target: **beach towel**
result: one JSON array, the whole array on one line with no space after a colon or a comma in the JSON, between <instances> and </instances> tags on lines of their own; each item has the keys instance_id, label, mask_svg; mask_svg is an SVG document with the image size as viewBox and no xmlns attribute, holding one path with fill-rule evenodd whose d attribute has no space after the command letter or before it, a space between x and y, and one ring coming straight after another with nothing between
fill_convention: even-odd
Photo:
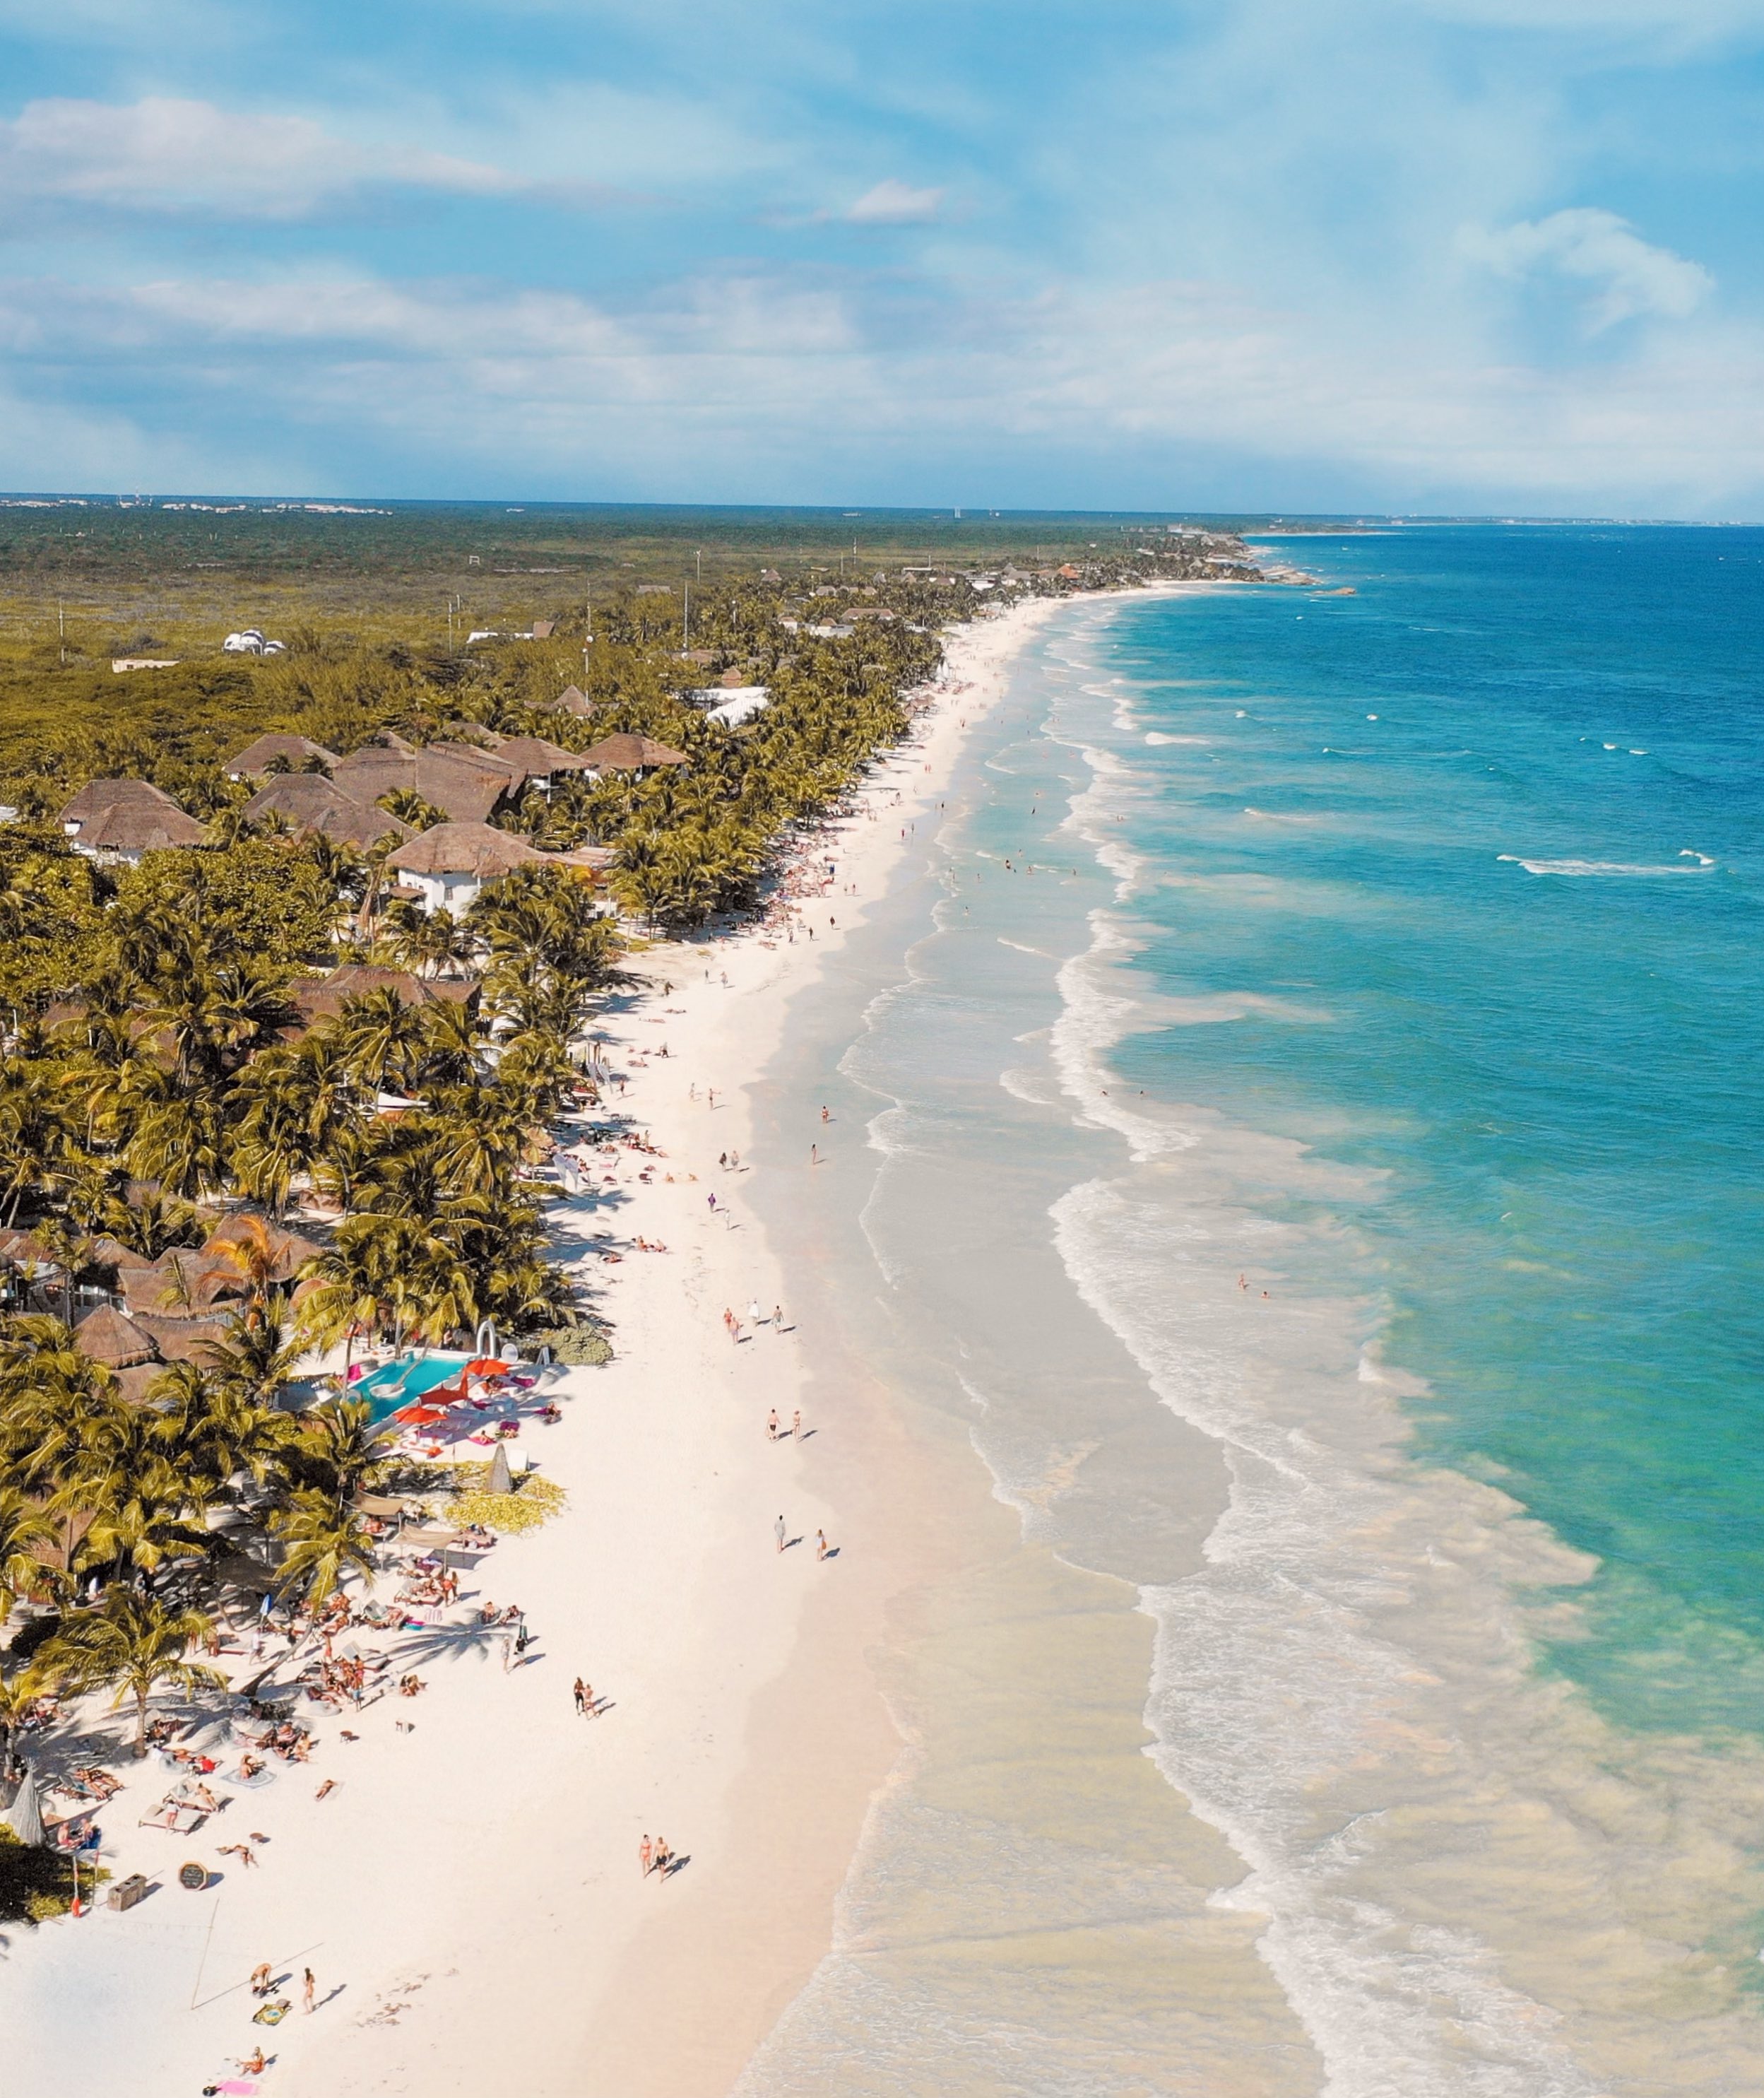
<instances>
[{"instance_id":1,"label":"beach towel","mask_svg":"<svg viewBox=\"0 0 1764 2098\"><path fill-rule=\"evenodd\" d=\"M290 2005L285 1999L273 1999L261 2006L253 2015L252 2023L271 2026L278 2025L287 2013Z\"/></svg>"}]
</instances>

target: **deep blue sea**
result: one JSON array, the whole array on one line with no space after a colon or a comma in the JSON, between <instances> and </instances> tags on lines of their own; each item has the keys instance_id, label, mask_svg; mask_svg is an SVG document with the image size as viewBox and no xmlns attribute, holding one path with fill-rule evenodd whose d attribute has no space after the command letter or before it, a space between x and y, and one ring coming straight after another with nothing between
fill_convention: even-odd
<instances>
[{"instance_id":1,"label":"deep blue sea","mask_svg":"<svg viewBox=\"0 0 1764 2098\"><path fill-rule=\"evenodd\" d=\"M1353 596L1268 591L1129 606L1110 626L1106 668L1134 684L1134 770L1154 782L1121 832L1159 874L1134 895L1138 973L1178 999L1259 999L1233 1019L1138 1033L1113 1057L1131 1082L1296 1138L1383 1177L1354 1216L1380 1259L1389 1311L1383 1355L1424 1379L1420 1453L1494 1480L1599 1564L1586 1622L1549 1657L1626 1726L1764 1727L1764 530L1471 526L1274 546Z\"/></svg>"}]
</instances>

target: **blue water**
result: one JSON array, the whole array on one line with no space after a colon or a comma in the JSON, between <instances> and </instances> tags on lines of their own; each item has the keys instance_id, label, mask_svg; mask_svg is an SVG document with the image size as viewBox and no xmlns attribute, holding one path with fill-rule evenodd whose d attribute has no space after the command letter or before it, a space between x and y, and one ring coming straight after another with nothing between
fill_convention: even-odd
<instances>
[{"instance_id":1,"label":"blue water","mask_svg":"<svg viewBox=\"0 0 1764 2098\"><path fill-rule=\"evenodd\" d=\"M1628 1727L1764 1728L1764 1221L1760 1202L1764 1096L1764 531L1482 527L1284 543L1275 550L1356 595L1270 590L1131 604L1102 629L1092 671L1127 710L1109 744L1131 767L1117 800L1119 840L1143 860L1130 903L1140 989L1190 1003L1111 1052L1123 1083L1284 1136L1372 1175L1340 1282L1382 1293L1382 1356L1424 1379L1415 1455L1494 1481L1600 1564L1582 1621L1545 1657ZM1314 1261L1302 1275L1256 1278L1279 1292L1327 1286ZM1262 1207L1303 1222L1312 1204L1263 1189Z\"/></svg>"},{"instance_id":2,"label":"blue water","mask_svg":"<svg viewBox=\"0 0 1764 2098\"><path fill-rule=\"evenodd\" d=\"M473 1358L460 1354L429 1355L396 1360L366 1374L352 1388L351 1397L368 1401L373 1418L376 1421L410 1404L435 1387L456 1377L462 1365Z\"/></svg>"}]
</instances>

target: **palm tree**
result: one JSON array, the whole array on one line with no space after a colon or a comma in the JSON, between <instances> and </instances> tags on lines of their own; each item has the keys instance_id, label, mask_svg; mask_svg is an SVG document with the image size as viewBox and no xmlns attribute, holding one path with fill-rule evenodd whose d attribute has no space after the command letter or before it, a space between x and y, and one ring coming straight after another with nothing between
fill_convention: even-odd
<instances>
[{"instance_id":1,"label":"palm tree","mask_svg":"<svg viewBox=\"0 0 1764 2098\"><path fill-rule=\"evenodd\" d=\"M235 1314L231 1323L235 1344L201 1343L204 1363L180 1362L169 1365L155 1376L148 1388L156 1442L203 1495L222 1494L237 1473L245 1471L261 1480L270 1471L294 1430L295 1422L268 1403L292 1351L279 1346L280 1328L266 1323L247 1327Z\"/></svg>"},{"instance_id":2,"label":"palm tree","mask_svg":"<svg viewBox=\"0 0 1764 2098\"><path fill-rule=\"evenodd\" d=\"M323 1401L299 1418L297 1436L291 1440L283 1460L296 1494L314 1492L325 1498L334 1518L340 1519L349 1501L359 1492L369 1490L390 1474L394 1466L366 1402L344 1398Z\"/></svg>"},{"instance_id":3,"label":"palm tree","mask_svg":"<svg viewBox=\"0 0 1764 2098\"><path fill-rule=\"evenodd\" d=\"M213 1244L212 1249L218 1259L235 1271L246 1284L245 1312L248 1321L260 1320L276 1283L284 1252L265 1218L245 1214L228 1228L231 1235Z\"/></svg>"},{"instance_id":4,"label":"palm tree","mask_svg":"<svg viewBox=\"0 0 1764 2098\"><path fill-rule=\"evenodd\" d=\"M174 1248L193 1248L201 1244L207 1233L200 1212L194 1205L167 1195L162 1189L150 1184L138 1188L127 1200L112 1195L102 1205L94 1222L108 1236L146 1260L156 1261Z\"/></svg>"},{"instance_id":5,"label":"palm tree","mask_svg":"<svg viewBox=\"0 0 1764 2098\"><path fill-rule=\"evenodd\" d=\"M369 1573L375 1565L373 1544L363 1521L344 1509L339 1510L323 1492L297 1493L292 1503L272 1517L273 1529L288 1547L282 1566L279 1586L282 1593L300 1592L303 1601L314 1612L322 1608L352 1572Z\"/></svg>"},{"instance_id":6,"label":"palm tree","mask_svg":"<svg viewBox=\"0 0 1764 2098\"><path fill-rule=\"evenodd\" d=\"M405 1005L390 986L345 1000L339 1019L341 1049L358 1083L377 1091L406 1078L410 1061L422 1050L427 1032L426 1016L419 1007Z\"/></svg>"},{"instance_id":7,"label":"palm tree","mask_svg":"<svg viewBox=\"0 0 1764 2098\"><path fill-rule=\"evenodd\" d=\"M155 1070L139 1082L140 1102L126 1154L130 1170L140 1178L156 1180L173 1194L191 1200L224 1185L226 1175L227 1140L218 1092L207 1086L183 1090L167 1074Z\"/></svg>"},{"instance_id":8,"label":"palm tree","mask_svg":"<svg viewBox=\"0 0 1764 2098\"><path fill-rule=\"evenodd\" d=\"M0 1484L0 1623L3 1623L20 1595L28 1592L42 1578L45 1569L36 1547L53 1542L57 1527L42 1504L15 1486Z\"/></svg>"},{"instance_id":9,"label":"palm tree","mask_svg":"<svg viewBox=\"0 0 1764 2098\"><path fill-rule=\"evenodd\" d=\"M288 1301L284 1291L270 1293L254 1314L235 1312L229 1315L226 1338L200 1343L201 1363L212 1379L214 1390L230 1402L257 1409L272 1408L292 1368L304 1350L298 1341L288 1339Z\"/></svg>"},{"instance_id":10,"label":"palm tree","mask_svg":"<svg viewBox=\"0 0 1764 2098\"><path fill-rule=\"evenodd\" d=\"M145 1755L147 1698L160 1683L172 1683L187 1692L200 1688L226 1688L226 1679L217 1670L186 1659L190 1647L213 1638L213 1626L208 1617L194 1608L170 1608L157 1598L117 1586L110 1590L99 1605L70 1616L42 1651L37 1665L42 1675L72 1691L115 1688L116 1707L132 1699L136 1717L135 1753Z\"/></svg>"},{"instance_id":11,"label":"palm tree","mask_svg":"<svg viewBox=\"0 0 1764 2098\"><path fill-rule=\"evenodd\" d=\"M460 921L446 911L431 914L415 911L401 916L388 928L386 937L402 965L425 978L454 970L463 972L476 955L476 941Z\"/></svg>"}]
</instances>

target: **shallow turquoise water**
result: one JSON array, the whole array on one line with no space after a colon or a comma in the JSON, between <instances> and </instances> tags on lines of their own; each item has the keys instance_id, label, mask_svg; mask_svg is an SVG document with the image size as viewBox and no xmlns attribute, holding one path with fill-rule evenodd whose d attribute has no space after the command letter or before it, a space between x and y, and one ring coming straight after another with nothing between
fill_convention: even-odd
<instances>
[{"instance_id":1,"label":"shallow turquoise water","mask_svg":"<svg viewBox=\"0 0 1764 2098\"><path fill-rule=\"evenodd\" d=\"M427 1392L456 1376L463 1364L473 1358L463 1354L411 1358L389 1363L362 1377L352 1388L351 1397L368 1401L374 1420L379 1420L416 1400Z\"/></svg>"},{"instance_id":2,"label":"shallow turquoise water","mask_svg":"<svg viewBox=\"0 0 1764 2098\"><path fill-rule=\"evenodd\" d=\"M1130 604L1099 634L1089 688L1126 709L1102 742L1131 768L1113 782L1120 841L1143 859L1130 905L1140 988L1187 1003L1112 1052L1121 1076L1154 1098L1201 1104L1378 1174L1335 1277L1312 1264L1292 1288L1378 1287L1388 1315L1383 1357L1427 1379L1418 1453L1499 1481L1572 1543L1599 1556L1586 1631L1551 1657L1626 1725L1764 1727L1764 1222L1759 1200L1763 1068L1764 532L1477 528L1417 530L1284 546L1353 596L1269 591Z\"/></svg>"}]
</instances>

